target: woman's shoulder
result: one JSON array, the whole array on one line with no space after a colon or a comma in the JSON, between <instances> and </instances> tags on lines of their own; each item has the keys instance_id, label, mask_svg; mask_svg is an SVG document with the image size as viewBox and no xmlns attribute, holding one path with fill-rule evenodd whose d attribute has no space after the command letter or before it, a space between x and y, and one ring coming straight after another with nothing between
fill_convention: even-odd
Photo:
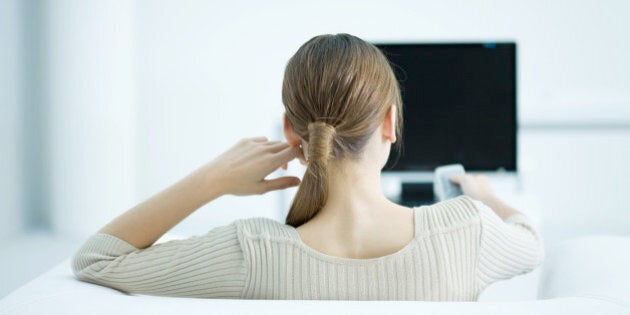
<instances>
[{"instance_id":1,"label":"woman's shoulder","mask_svg":"<svg viewBox=\"0 0 630 315\"><path fill-rule=\"evenodd\" d=\"M262 217L253 217L249 218L239 219L234 222L240 234L247 237L254 238L262 237L267 238L271 237L276 238L291 238L294 236L293 227L270 218Z\"/></svg>"},{"instance_id":2,"label":"woman's shoulder","mask_svg":"<svg viewBox=\"0 0 630 315\"><path fill-rule=\"evenodd\" d=\"M423 206L415 208L417 212L417 222L421 231L442 230L474 225L479 225L480 221L479 209L476 204L476 201L468 196L463 195L456 198L443 201L427 206Z\"/></svg>"}]
</instances>

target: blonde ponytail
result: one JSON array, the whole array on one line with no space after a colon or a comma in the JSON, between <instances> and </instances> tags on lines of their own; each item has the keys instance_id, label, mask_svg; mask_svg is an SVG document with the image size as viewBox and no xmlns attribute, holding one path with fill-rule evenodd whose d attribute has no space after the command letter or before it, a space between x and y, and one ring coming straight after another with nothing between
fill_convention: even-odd
<instances>
[{"instance_id":1,"label":"blonde ponytail","mask_svg":"<svg viewBox=\"0 0 630 315\"><path fill-rule=\"evenodd\" d=\"M286 223L295 227L299 226L311 219L325 204L328 198L328 162L334 157L335 133L335 127L322 121L308 123L308 135L307 168L297 193L290 208Z\"/></svg>"}]
</instances>

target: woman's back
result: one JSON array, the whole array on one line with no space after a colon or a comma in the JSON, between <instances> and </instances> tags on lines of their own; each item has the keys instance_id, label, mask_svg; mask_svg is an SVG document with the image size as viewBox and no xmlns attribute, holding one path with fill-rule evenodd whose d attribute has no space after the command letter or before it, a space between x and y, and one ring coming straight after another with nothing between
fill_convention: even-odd
<instances>
[{"instance_id":1,"label":"woman's back","mask_svg":"<svg viewBox=\"0 0 630 315\"><path fill-rule=\"evenodd\" d=\"M218 298L279 299L390 300L451 300L474 301L485 286L492 282L526 272L538 265L542 258L541 241L527 221L517 217L509 224L504 223L489 208L477 201L464 196L430 206L414 208L414 239L396 252L382 257L367 259L340 258L322 253L305 244L294 227L266 218L255 218L238 220L229 225L213 229L208 234L182 241L173 241L156 245L147 250L142 251L117 238L103 234L94 235L77 254L73 268L78 276L84 280L110 286L126 292L160 295ZM117 258L108 264L103 264L103 254ZM514 252L523 253L515 256Z\"/></svg>"},{"instance_id":2,"label":"woman's back","mask_svg":"<svg viewBox=\"0 0 630 315\"><path fill-rule=\"evenodd\" d=\"M415 209L398 205L392 202L381 204L373 203L371 199L359 205L337 205L338 209L327 209L322 211L305 223L296 228L300 240L308 246L319 252L332 256L360 259L365 259L385 256L397 252L411 242L415 236L414 214ZM347 209L360 208L360 211L352 212Z\"/></svg>"}]
</instances>

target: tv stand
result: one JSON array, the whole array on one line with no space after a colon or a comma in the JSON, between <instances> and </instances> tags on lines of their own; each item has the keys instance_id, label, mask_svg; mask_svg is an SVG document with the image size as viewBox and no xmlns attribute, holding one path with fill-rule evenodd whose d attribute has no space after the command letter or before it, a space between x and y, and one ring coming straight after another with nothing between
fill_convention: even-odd
<instances>
[{"instance_id":1,"label":"tv stand","mask_svg":"<svg viewBox=\"0 0 630 315\"><path fill-rule=\"evenodd\" d=\"M400 198L399 203L405 206L412 207L426 205L430 205L436 203L435 198L433 190L433 182L409 182L407 183L403 182L402 184Z\"/></svg>"}]
</instances>

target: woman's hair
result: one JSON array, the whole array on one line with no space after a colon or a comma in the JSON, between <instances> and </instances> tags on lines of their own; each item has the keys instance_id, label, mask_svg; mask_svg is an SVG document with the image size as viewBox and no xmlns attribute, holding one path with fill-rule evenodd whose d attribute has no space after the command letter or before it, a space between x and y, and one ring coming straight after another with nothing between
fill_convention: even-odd
<instances>
[{"instance_id":1,"label":"woman's hair","mask_svg":"<svg viewBox=\"0 0 630 315\"><path fill-rule=\"evenodd\" d=\"M397 105L396 132L398 139L395 149L399 149L402 135L402 104L399 86L393 71L387 59L377 47L349 34L315 36L301 46L288 62L285 71L282 92L282 98L288 119L294 131L308 143L307 168L298 191L294 199L285 222L296 227L310 220L327 202L328 194L329 164L330 160L359 159L362 151L370 137L383 122L386 114L392 105Z\"/></svg>"}]
</instances>

